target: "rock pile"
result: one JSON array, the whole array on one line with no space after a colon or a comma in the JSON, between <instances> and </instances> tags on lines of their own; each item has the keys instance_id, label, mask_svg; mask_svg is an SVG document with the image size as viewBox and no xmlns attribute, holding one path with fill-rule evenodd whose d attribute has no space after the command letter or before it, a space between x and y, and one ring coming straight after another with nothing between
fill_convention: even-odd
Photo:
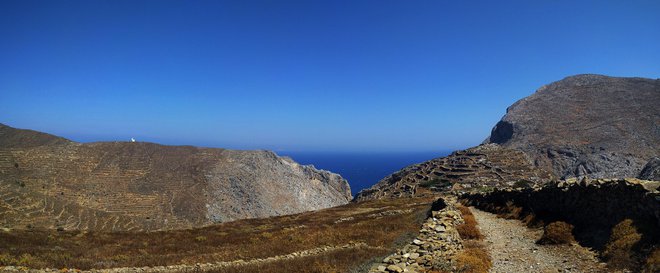
<instances>
[{"instance_id":1,"label":"rock pile","mask_svg":"<svg viewBox=\"0 0 660 273\"><path fill-rule=\"evenodd\" d=\"M419 234L416 239L393 254L383 259L382 263L378 263L371 268L370 272L424 272L429 269L445 268L449 266L452 258L462 247L461 239L455 227L463 222L460 212L450 203L446 207L438 211L432 211L430 216L423 224Z\"/></svg>"}]
</instances>

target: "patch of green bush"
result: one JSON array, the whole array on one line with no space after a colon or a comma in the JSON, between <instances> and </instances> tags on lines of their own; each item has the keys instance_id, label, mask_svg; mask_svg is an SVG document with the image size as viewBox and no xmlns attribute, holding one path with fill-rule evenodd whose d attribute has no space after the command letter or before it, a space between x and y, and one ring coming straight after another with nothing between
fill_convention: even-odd
<instances>
[{"instance_id":1,"label":"patch of green bush","mask_svg":"<svg viewBox=\"0 0 660 273\"><path fill-rule=\"evenodd\" d=\"M528 188L532 186L533 184L533 182L528 180L523 179L519 179L521 180L516 181L513 186L516 188Z\"/></svg>"},{"instance_id":2,"label":"patch of green bush","mask_svg":"<svg viewBox=\"0 0 660 273\"><path fill-rule=\"evenodd\" d=\"M420 183L420 187L429 188L433 187L434 188L444 188L451 187L452 183L449 180L445 179L436 178L434 179Z\"/></svg>"}]
</instances>

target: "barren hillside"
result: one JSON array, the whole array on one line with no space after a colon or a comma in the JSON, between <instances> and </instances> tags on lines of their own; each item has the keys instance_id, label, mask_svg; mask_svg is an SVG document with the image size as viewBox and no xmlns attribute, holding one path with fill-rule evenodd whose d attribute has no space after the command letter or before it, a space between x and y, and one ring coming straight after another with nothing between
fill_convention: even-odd
<instances>
[{"instance_id":1,"label":"barren hillside","mask_svg":"<svg viewBox=\"0 0 660 273\"><path fill-rule=\"evenodd\" d=\"M636 177L647 162L660 153L660 80L656 79L611 77L599 75L575 75L541 87L534 94L515 103L507 109L507 113L493 129L488 142L500 144L505 147L523 150L534 160L535 164L552 172L562 178L587 175L591 177Z\"/></svg>"},{"instance_id":2,"label":"barren hillside","mask_svg":"<svg viewBox=\"0 0 660 273\"><path fill-rule=\"evenodd\" d=\"M70 229L117 230L152 230L186 228L239 219L281 215L325 208L344 204L351 200L350 186L340 175L300 165L288 158L280 157L269 151L242 151L186 146L165 146L151 143L105 142L82 144L47 134L0 125L0 226L18 228L38 227Z\"/></svg>"}]
</instances>

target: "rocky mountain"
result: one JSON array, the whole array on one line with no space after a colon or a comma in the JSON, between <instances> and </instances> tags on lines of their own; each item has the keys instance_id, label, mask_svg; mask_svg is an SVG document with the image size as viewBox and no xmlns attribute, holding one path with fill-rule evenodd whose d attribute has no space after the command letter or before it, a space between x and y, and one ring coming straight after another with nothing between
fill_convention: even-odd
<instances>
[{"instance_id":1,"label":"rocky mountain","mask_svg":"<svg viewBox=\"0 0 660 273\"><path fill-rule=\"evenodd\" d=\"M496 124L487 142L499 144L506 148L518 149L527 153L536 165L552 172L558 177L565 178L578 176L603 177L636 177L647 162L655 156L660 155L660 79L630 78L611 77L599 75L575 75L542 87L530 96L518 101L508 108L505 116Z\"/></svg>"},{"instance_id":2,"label":"rocky mountain","mask_svg":"<svg viewBox=\"0 0 660 273\"><path fill-rule=\"evenodd\" d=\"M169 146L139 142L105 142L82 144L51 135L28 130L17 129L0 124L0 226L12 228L38 227L68 229L103 230L157 230L186 228L246 218L266 217L320 209L345 204L352 200L348 182L337 174L301 165L286 157L280 157L270 151L243 151L185 146Z\"/></svg>"},{"instance_id":3,"label":"rocky mountain","mask_svg":"<svg viewBox=\"0 0 660 273\"><path fill-rule=\"evenodd\" d=\"M409 197L422 194L426 191L480 191L500 187L530 187L547 183L554 178L551 173L534 167L528 157L522 151L504 148L495 144L485 144L462 151L457 151L446 157L438 158L409 166L386 177L370 188L360 191L356 197L356 201L362 201L387 197Z\"/></svg>"},{"instance_id":4,"label":"rocky mountain","mask_svg":"<svg viewBox=\"0 0 660 273\"><path fill-rule=\"evenodd\" d=\"M638 177L642 179L657 180L660 167L660 114L660 80L637 78L620 78L595 75L576 75L542 87L532 95L515 103L507 109L507 113L493 129L490 136L483 145L456 152L448 156L409 166L383 179L370 188L359 192L355 200L360 201L385 197L401 197L418 195L428 189L444 191L484 191L490 188L527 188L554 180L587 175L595 178Z\"/></svg>"}]
</instances>

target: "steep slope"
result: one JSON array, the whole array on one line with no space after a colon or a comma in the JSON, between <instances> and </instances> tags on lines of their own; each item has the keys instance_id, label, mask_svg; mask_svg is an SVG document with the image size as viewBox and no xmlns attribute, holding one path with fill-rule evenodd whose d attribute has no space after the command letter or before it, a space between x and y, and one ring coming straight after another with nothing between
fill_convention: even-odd
<instances>
[{"instance_id":1,"label":"steep slope","mask_svg":"<svg viewBox=\"0 0 660 273\"><path fill-rule=\"evenodd\" d=\"M360 191L356 197L356 201L361 201L386 197L408 197L422 194L429 190L443 191L447 190L462 191L484 190L490 188L508 186L516 186L529 187L535 184L545 184L554 178L550 173L534 167L523 152L510 149L506 149L494 144L487 144L461 151L457 151L446 157L440 158L409 166L386 177L370 188Z\"/></svg>"},{"instance_id":2,"label":"steep slope","mask_svg":"<svg viewBox=\"0 0 660 273\"><path fill-rule=\"evenodd\" d=\"M637 78L618 78L596 75L576 75L542 87L534 94L517 102L507 109L507 113L495 127L484 145L457 152L449 156L409 166L385 178L370 188L362 191L355 197L358 201L388 197L402 197L423 194L424 189L463 191L472 191L496 187L529 187L535 184L543 184L556 178L564 178L587 175L594 177L639 177L645 179L657 178L658 161L651 158L660 154L660 80Z\"/></svg>"},{"instance_id":3,"label":"steep slope","mask_svg":"<svg viewBox=\"0 0 660 273\"><path fill-rule=\"evenodd\" d=\"M639 179L650 180L660 181L660 157L654 157L646 164L640 173L638 177Z\"/></svg>"},{"instance_id":4,"label":"steep slope","mask_svg":"<svg viewBox=\"0 0 660 273\"><path fill-rule=\"evenodd\" d=\"M5 148L25 148L48 145L66 144L71 142L67 139L44 133L31 130L18 130L0 123L0 147Z\"/></svg>"},{"instance_id":5,"label":"steep slope","mask_svg":"<svg viewBox=\"0 0 660 273\"><path fill-rule=\"evenodd\" d=\"M515 103L507 109L507 113L493 129L488 142L500 144L504 147L523 150L533 159L536 165L551 171L556 175L562 178L587 175L593 177L636 177L644 165L654 156L660 156L660 80L637 78L622 78L597 75L577 75L543 86L532 95Z\"/></svg>"},{"instance_id":6,"label":"steep slope","mask_svg":"<svg viewBox=\"0 0 660 273\"><path fill-rule=\"evenodd\" d=\"M238 151L187 146L166 146L150 143L111 142L80 144L46 134L16 129L2 125L0 129L0 176L0 226L16 228L35 227L104 230L155 230L185 228L246 218L275 216L325 208L347 203L351 198L349 185L341 176L309 166L303 166L268 151Z\"/></svg>"}]
</instances>

